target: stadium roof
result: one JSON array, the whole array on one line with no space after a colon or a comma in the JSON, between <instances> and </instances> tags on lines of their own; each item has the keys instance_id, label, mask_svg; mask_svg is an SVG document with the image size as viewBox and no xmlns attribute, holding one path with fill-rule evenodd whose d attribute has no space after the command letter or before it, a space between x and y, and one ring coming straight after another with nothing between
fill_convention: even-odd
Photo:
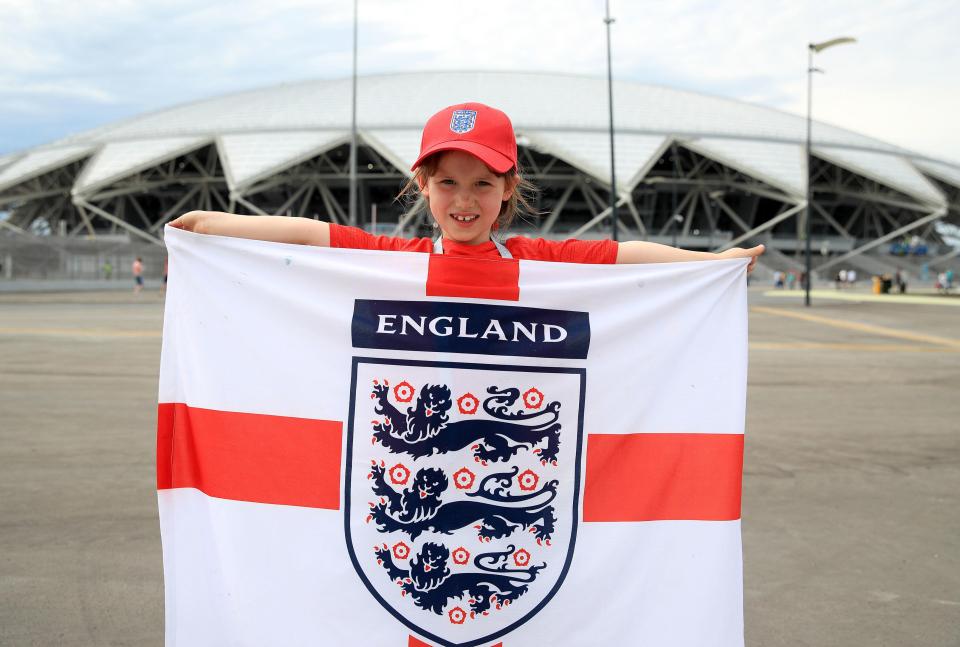
<instances>
[{"instance_id":1,"label":"stadium roof","mask_svg":"<svg viewBox=\"0 0 960 647\"><path fill-rule=\"evenodd\" d=\"M216 145L231 190L238 190L345 143L350 135L350 79L285 84L196 101L69 136L57 142L0 158L0 192L59 167L90 156L72 189L75 196L89 195L117 180L212 143ZM605 79L561 74L498 72L424 72L360 77L358 85L358 122L361 139L405 173L416 156L422 124L440 107L465 101L481 101L504 109L513 119L520 143L555 156L603 182L609 183L609 151ZM614 87L617 135L617 185L623 190L631 190L675 139L700 153L801 198L806 190L805 120L799 116L749 103L621 80ZM944 195L927 176L960 188L960 167L838 127L816 122L813 129L814 155L880 183L927 205L944 205Z\"/></svg>"}]
</instances>

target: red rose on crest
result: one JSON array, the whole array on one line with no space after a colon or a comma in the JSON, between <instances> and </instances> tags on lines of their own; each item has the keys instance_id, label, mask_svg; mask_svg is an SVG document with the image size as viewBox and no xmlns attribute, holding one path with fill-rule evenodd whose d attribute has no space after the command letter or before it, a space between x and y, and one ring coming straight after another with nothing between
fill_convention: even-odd
<instances>
[{"instance_id":1,"label":"red rose on crest","mask_svg":"<svg viewBox=\"0 0 960 647\"><path fill-rule=\"evenodd\" d=\"M398 402L407 403L411 401L414 395L415 391L414 387L406 381L402 381L394 387L394 396Z\"/></svg>"},{"instance_id":2,"label":"red rose on crest","mask_svg":"<svg viewBox=\"0 0 960 647\"><path fill-rule=\"evenodd\" d=\"M398 485L402 485L406 484L411 474L410 470L401 464L397 464L390 469L390 478L393 483Z\"/></svg>"},{"instance_id":3,"label":"red rose on crest","mask_svg":"<svg viewBox=\"0 0 960 647\"><path fill-rule=\"evenodd\" d=\"M479 403L478 399L469 392L457 399L458 408L461 414L471 415L476 413Z\"/></svg>"},{"instance_id":4,"label":"red rose on crest","mask_svg":"<svg viewBox=\"0 0 960 647\"><path fill-rule=\"evenodd\" d=\"M524 405L532 409L537 409L542 406L544 397L542 392L535 388L529 388L523 395Z\"/></svg>"},{"instance_id":5,"label":"red rose on crest","mask_svg":"<svg viewBox=\"0 0 960 647\"><path fill-rule=\"evenodd\" d=\"M523 567L529 564L530 556L529 552L524 549L520 549L513 554L513 558L515 563L518 567Z\"/></svg>"},{"instance_id":6,"label":"red rose on crest","mask_svg":"<svg viewBox=\"0 0 960 647\"><path fill-rule=\"evenodd\" d=\"M538 475L533 471L528 469L518 475L518 481L520 489L526 491L531 491L535 489L538 483L539 479Z\"/></svg>"},{"instance_id":7,"label":"red rose on crest","mask_svg":"<svg viewBox=\"0 0 960 647\"><path fill-rule=\"evenodd\" d=\"M463 624L466 618L466 614L464 610L459 607L455 607L448 612L448 615L451 622L455 624Z\"/></svg>"},{"instance_id":8,"label":"red rose on crest","mask_svg":"<svg viewBox=\"0 0 960 647\"><path fill-rule=\"evenodd\" d=\"M465 467L464 467L454 473L453 478L455 486L459 489L468 489L473 486L475 479L475 474Z\"/></svg>"},{"instance_id":9,"label":"red rose on crest","mask_svg":"<svg viewBox=\"0 0 960 647\"><path fill-rule=\"evenodd\" d=\"M410 549L405 543L401 541L396 544L392 547L392 551L396 559L406 560L410 553Z\"/></svg>"},{"instance_id":10,"label":"red rose on crest","mask_svg":"<svg viewBox=\"0 0 960 647\"><path fill-rule=\"evenodd\" d=\"M463 547L459 547L453 551L452 555L454 563L460 565L464 565L468 563L470 556L470 552Z\"/></svg>"}]
</instances>

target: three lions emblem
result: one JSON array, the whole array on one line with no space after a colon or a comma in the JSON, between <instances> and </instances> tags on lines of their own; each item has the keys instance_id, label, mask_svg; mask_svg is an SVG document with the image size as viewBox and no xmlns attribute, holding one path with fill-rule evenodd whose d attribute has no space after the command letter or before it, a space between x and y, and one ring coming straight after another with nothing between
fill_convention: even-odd
<instances>
[{"instance_id":1,"label":"three lions emblem","mask_svg":"<svg viewBox=\"0 0 960 647\"><path fill-rule=\"evenodd\" d=\"M356 358L354 364L344 503L348 547L356 570L372 594L396 618L424 638L442 645L475 645L498 638L527 621L555 595L569 567L576 533L582 440L583 369L408 361Z\"/></svg>"}]
</instances>

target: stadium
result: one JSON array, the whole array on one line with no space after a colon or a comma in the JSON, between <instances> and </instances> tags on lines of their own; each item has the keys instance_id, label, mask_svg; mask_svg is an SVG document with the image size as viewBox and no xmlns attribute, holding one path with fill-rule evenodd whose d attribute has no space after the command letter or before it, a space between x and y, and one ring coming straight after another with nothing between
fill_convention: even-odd
<instances>
[{"instance_id":1,"label":"stadium","mask_svg":"<svg viewBox=\"0 0 960 647\"><path fill-rule=\"evenodd\" d=\"M106 260L124 268L132 255L163 258L163 224L187 210L202 209L313 217L348 223L351 79L286 84L196 101L72 135L52 143L0 157L0 254L4 276L98 277ZM764 242L769 248L761 263L766 270L801 269L807 193L806 121L803 117L744 102L622 80L614 85L619 240L643 239L702 250ZM421 205L395 199L418 152L421 125L440 107L465 101L480 101L503 109L515 122L523 173L541 189L534 202L540 216L515 224L510 232L552 238L611 236L609 142L605 79L561 74L497 72L430 72L359 77L357 96L358 160L358 227L399 236L429 233ZM946 244L943 225L960 225L960 167L847 130L815 121L812 131L812 241L815 275L825 279L843 265L873 275L899 268L911 274L946 266L959 253ZM163 264L147 262L154 273Z\"/></svg>"}]
</instances>

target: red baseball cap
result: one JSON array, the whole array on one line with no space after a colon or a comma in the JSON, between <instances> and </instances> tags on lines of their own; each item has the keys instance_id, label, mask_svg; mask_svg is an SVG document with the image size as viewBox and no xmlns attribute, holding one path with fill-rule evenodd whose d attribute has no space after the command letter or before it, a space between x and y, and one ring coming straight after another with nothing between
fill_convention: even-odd
<instances>
[{"instance_id":1,"label":"red baseball cap","mask_svg":"<svg viewBox=\"0 0 960 647\"><path fill-rule=\"evenodd\" d=\"M517 146L512 124L508 116L501 111L483 104L470 102L447 107L432 116L424 126L419 157L410 169L414 172L427 157L440 151L459 150L469 153L483 161L492 171L502 174L517 166Z\"/></svg>"}]
</instances>

